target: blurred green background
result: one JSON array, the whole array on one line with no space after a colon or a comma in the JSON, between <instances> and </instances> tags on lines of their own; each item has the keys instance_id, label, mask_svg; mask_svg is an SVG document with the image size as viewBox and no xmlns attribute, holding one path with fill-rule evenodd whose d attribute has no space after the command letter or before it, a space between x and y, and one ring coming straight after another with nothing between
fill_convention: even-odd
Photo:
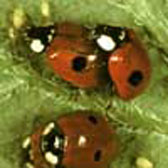
<instances>
[{"instance_id":1,"label":"blurred green background","mask_svg":"<svg viewBox=\"0 0 168 168\"><path fill-rule=\"evenodd\" d=\"M121 153L117 159L111 163L111 168L150 168L147 164L139 166L136 165L136 158L143 157L150 161L154 168L168 168L168 111L168 47L168 0L77 0L0 0L0 91L0 168L19 168L20 161L21 143L24 137L31 133L34 122L44 122L49 119L68 112L73 112L78 109L95 111L109 116L111 122L117 126L117 130L121 143ZM19 36L13 37L12 31L20 32L18 26L19 21L16 19L21 19L21 28L23 23L39 25L49 24L62 21L71 21L85 25L95 25L101 23L116 26L124 26L135 29L135 30L145 45L149 54L152 64L152 79L149 87L144 93L133 100L128 102L124 102L114 95L108 89L100 91L94 91L87 92L83 90L71 88L63 81L59 79L53 82L37 74L26 60L14 61L14 58L20 58L15 51L19 48L23 48L24 44L20 45L15 45L15 38L19 38ZM25 54L23 49L21 49L20 55ZM44 17L45 12L48 14Z\"/></svg>"}]
</instances>

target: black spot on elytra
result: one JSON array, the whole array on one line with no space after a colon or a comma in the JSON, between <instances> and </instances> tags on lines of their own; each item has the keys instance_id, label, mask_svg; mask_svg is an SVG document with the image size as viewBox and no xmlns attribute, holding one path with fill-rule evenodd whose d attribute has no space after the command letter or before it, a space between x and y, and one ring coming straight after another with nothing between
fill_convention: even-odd
<instances>
[{"instance_id":1,"label":"black spot on elytra","mask_svg":"<svg viewBox=\"0 0 168 168\"><path fill-rule=\"evenodd\" d=\"M74 60L73 58L72 65L72 69L75 71L80 72L84 69L86 68L87 62L86 58L81 56L76 57Z\"/></svg>"},{"instance_id":2,"label":"black spot on elytra","mask_svg":"<svg viewBox=\"0 0 168 168\"><path fill-rule=\"evenodd\" d=\"M101 150L97 150L94 154L94 161L98 162L99 161L101 160L102 152Z\"/></svg>"},{"instance_id":3,"label":"black spot on elytra","mask_svg":"<svg viewBox=\"0 0 168 168\"><path fill-rule=\"evenodd\" d=\"M90 122L94 124L95 126L98 122L95 116L92 115L91 114L88 118Z\"/></svg>"},{"instance_id":4,"label":"black spot on elytra","mask_svg":"<svg viewBox=\"0 0 168 168\"><path fill-rule=\"evenodd\" d=\"M143 79L143 75L141 71L137 70L136 70L132 72L128 79L129 84L130 84L135 87L136 87L141 83Z\"/></svg>"}]
</instances>

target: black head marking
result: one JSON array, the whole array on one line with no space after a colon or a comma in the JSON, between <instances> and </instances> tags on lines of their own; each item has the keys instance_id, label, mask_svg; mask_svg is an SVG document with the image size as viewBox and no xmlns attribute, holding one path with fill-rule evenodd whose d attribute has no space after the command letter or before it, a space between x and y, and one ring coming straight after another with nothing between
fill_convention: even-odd
<instances>
[{"instance_id":1,"label":"black head marking","mask_svg":"<svg viewBox=\"0 0 168 168\"><path fill-rule=\"evenodd\" d=\"M44 156L45 156L47 152L48 153L52 154L54 157L54 155L57 156L58 160L57 166L58 165L60 165L63 157L64 151L64 136L62 132L56 123L55 122L54 127L52 127L48 133L41 136L41 150Z\"/></svg>"},{"instance_id":2,"label":"black head marking","mask_svg":"<svg viewBox=\"0 0 168 168\"><path fill-rule=\"evenodd\" d=\"M116 46L114 47L116 48L118 47L123 43L129 40L127 30L125 28L121 27L115 27L103 25L99 25L101 26L97 26L94 32L94 36L92 36L96 39L100 38L101 35L103 35L111 37L111 38L114 42Z\"/></svg>"},{"instance_id":3,"label":"black head marking","mask_svg":"<svg viewBox=\"0 0 168 168\"><path fill-rule=\"evenodd\" d=\"M55 35L55 28L54 26L42 27L36 27L35 26L27 28L26 33L26 37L27 37L29 41L38 40L45 46L45 48L47 47L54 37Z\"/></svg>"},{"instance_id":4,"label":"black head marking","mask_svg":"<svg viewBox=\"0 0 168 168\"><path fill-rule=\"evenodd\" d=\"M23 167L28 168L33 168L34 166L32 153L31 142L31 137L27 137L23 142L22 145L23 153L22 151L23 163L24 164Z\"/></svg>"}]
</instances>

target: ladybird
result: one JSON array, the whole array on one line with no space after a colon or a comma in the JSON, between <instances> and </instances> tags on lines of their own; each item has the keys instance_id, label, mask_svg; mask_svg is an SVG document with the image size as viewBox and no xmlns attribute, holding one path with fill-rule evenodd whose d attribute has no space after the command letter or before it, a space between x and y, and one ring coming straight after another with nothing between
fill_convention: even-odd
<instances>
[{"instance_id":1,"label":"ladybird","mask_svg":"<svg viewBox=\"0 0 168 168\"><path fill-rule=\"evenodd\" d=\"M67 81L76 87L85 88L95 88L104 85L107 80L109 80L109 77L107 73L107 63L104 58L98 55L93 41L88 39L89 33L89 29L81 25L69 22L64 22L62 23L57 23L53 25L46 27L32 27L27 29L27 36L30 42L30 49L34 52L38 53L45 52L46 56L47 63L54 73L57 74L66 81Z\"/></svg>"},{"instance_id":2,"label":"ladybird","mask_svg":"<svg viewBox=\"0 0 168 168\"><path fill-rule=\"evenodd\" d=\"M23 149L24 163L25 168L59 168L63 167L70 168L93 168L100 168L108 166L111 160L117 156L119 146L115 131L104 117L88 112L83 112L79 111L74 114L70 114L59 117L56 121L52 121L45 125L41 126L29 137L25 139L22 145Z\"/></svg>"},{"instance_id":3,"label":"ladybird","mask_svg":"<svg viewBox=\"0 0 168 168\"><path fill-rule=\"evenodd\" d=\"M108 78L106 74L106 68L107 64L96 52L95 54L95 49L93 43L90 41L86 40L83 38L69 38L62 36L56 36L53 41L48 48L46 52L47 57L47 61L49 65L53 70L53 71L66 81L70 82L73 85L82 88L95 88L99 86L102 86Z\"/></svg>"},{"instance_id":4,"label":"ladybird","mask_svg":"<svg viewBox=\"0 0 168 168\"><path fill-rule=\"evenodd\" d=\"M112 80L116 88L118 95L122 98L126 100L132 99L144 91L144 89L148 86L150 79L149 81L151 74L151 69L150 60L144 47L140 41L137 37L133 30L127 30L128 41L124 43L118 48L112 52L109 56L108 65L108 70Z\"/></svg>"}]
</instances>

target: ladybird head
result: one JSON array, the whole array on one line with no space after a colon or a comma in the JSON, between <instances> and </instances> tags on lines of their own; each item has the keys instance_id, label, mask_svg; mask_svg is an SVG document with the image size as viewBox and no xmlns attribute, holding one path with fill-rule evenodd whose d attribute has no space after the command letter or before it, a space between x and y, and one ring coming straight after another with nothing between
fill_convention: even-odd
<instances>
[{"instance_id":1,"label":"ladybird head","mask_svg":"<svg viewBox=\"0 0 168 168\"><path fill-rule=\"evenodd\" d=\"M64 142L64 136L61 131L59 127L53 122L49 122L43 129L42 127L29 137L25 139L22 145L24 158L24 164L25 168L35 168L39 167L41 168L58 167L56 166L60 167L62 160L63 156Z\"/></svg>"},{"instance_id":2,"label":"ladybird head","mask_svg":"<svg viewBox=\"0 0 168 168\"><path fill-rule=\"evenodd\" d=\"M38 27L32 26L34 27L28 27L26 30L26 38L29 44L29 48L34 52L36 53L40 53L44 51L45 51L46 47L50 44L53 39L55 35L55 26L53 25L45 27Z\"/></svg>"},{"instance_id":3,"label":"ladybird head","mask_svg":"<svg viewBox=\"0 0 168 168\"><path fill-rule=\"evenodd\" d=\"M92 32L93 40L94 38L95 42L99 48L100 49L105 52L111 52L113 51L122 44L122 43L127 41L128 39L128 37L127 32L125 28L118 27L114 27L110 26L100 25L101 26L97 26Z\"/></svg>"}]
</instances>

